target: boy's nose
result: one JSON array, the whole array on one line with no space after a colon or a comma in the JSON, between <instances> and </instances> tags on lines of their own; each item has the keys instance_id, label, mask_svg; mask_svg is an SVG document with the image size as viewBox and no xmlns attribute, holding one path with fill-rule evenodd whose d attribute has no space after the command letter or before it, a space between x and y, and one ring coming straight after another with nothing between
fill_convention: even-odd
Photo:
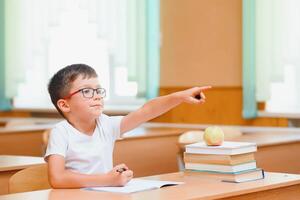
<instances>
[{"instance_id":1,"label":"boy's nose","mask_svg":"<svg viewBox=\"0 0 300 200\"><path fill-rule=\"evenodd\" d=\"M98 95L95 91L94 96L94 100L99 100L103 98L99 93Z\"/></svg>"}]
</instances>

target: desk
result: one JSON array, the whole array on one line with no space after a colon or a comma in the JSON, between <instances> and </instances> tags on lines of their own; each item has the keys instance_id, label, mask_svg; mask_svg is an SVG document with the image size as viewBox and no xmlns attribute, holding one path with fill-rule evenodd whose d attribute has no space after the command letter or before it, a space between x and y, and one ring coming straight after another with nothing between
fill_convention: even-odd
<instances>
[{"instance_id":1,"label":"desk","mask_svg":"<svg viewBox=\"0 0 300 200\"><path fill-rule=\"evenodd\" d=\"M255 156L258 166L268 171L279 172L291 173L295 173L300 174L300 160L298 155L300 154L300 132L267 132L269 131L261 132L258 131L253 133L244 133L241 137L236 139L238 141L253 142L257 143L258 149Z\"/></svg>"},{"instance_id":2,"label":"desk","mask_svg":"<svg viewBox=\"0 0 300 200\"><path fill-rule=\"evenodd\" d=\"M181 172L176 173L166 174L148 177L144 178L158 180L181 181L185 182L185 184L181 185L146 191L130 194L122 194L101 192L89 191L77 189L54 189L37 191L24 193L20 193L0 196L0 200L21 200L28 199L51 200L62 200L66 199L79 200L107 199L118 200L135 200L140 199L144 200L163 199L169 200L172 199L199 199L203 200L218 199L229 200L270 199L283 200L300 199L300 175L276 173L266 173L266 179L244 183L225 183L220 180L205 176L202 177L186 175Z\"/></svg>"},{"instance_id":3,"label":"desk","mask_svg":"<svg viewBox=\"0 0 300 200\"><path fill-rule=\"evenodd\" d=\"M118 140L116 142L114 150L114 164L125 163L128 167L134 171L134 175L137 177L174 172L178 172L178 167L177 158L179 150L177 143L178 143L178 136L189 129L177 128L170 128L140 127L129 132L124 135L124 139Z\"/></svg>"},{"instance_id":4,"label":"desk","mask_svg":"<svg viewBox=\"0 0 300 200\"><path fill-rule=\"evenodd\" d=\"M45 163L43 159L44 158L39 157L23 156L16 156L0 155L0 194L7 194L8 192L8 184L9 178L17 172L28 167Z\"/></svg>"},{"instance_id":5,"label":"desk","mask_svg":"<svg viewBox=\"0 0 300 200\"><path fill-rule=\"evenodd\" d=\"M51 124L56 123L62 120L63 119L57 118L47 118L29 117L0 117L0 127L4 128L7 124L11 126L15 126L32 125L47 124Z\"/></svg>"},{"instance_id":6,"label":"desk","mask_svg":"<svg viewBox=\"0 0 300 200\"><path fill-rule=\"evenodd\" d=\"M43 143L43 135L46 130L50 129L55 125L51 124L39 124L37 125L28 125L20 126L5 128L0 128L0 154L11 155L16 155L37 156L41 156L44 154Z\"/></svg>"},{"instance_id":7,"label":"desk","mask_svg":"<svg viewBox=\"0 0 300 200\"><path fill-rule=\"evenodd\" d=\"M136 176L146 176L158 174L174 172L178 171L177 156L179 151L179 147L177 144L179 135L188 130L202 130L207 126L189 125L178 126L174 125L166 127L167 124L157 124L152 123L152 126L141 127L126 134L124 139L116 142L114 154L114 164L125 163L134 171ZM258 149L255 156L258 166L268 171L291 173L300 173L300 160L298 155L300 154L300 129L284 128L242 127L235 127L243 132L242 136L235 138L235 141L253 142L257 143Z\"/></svg>"},{"instance_id":8,"label":"desk","mask_svg":"<svg viewBox=\"0 0 300 200\"><path fill-rule=\"evenodd\" d=\"M188 130L202 130L209 125L174 124L160 123L146 123L141 126L125 134L124 139L118 140L115 145L114 154L114 164L125 163L132 169L137 177L158 174L174 172L178 171L177 156L179 149L177 142L180 134ZM243 135L235 140L240 141L255 142L258 146L258 151L256 154L256 159L259 166L267 171L293 173L300 173L300 159L296 155L300 155L300 128L285 128L230 126L238 129L242 131ZM26 155L35 156L43 156L43 133L45 130L54 127L50 124L43 124L41 125L17 127L9 129L0 128L0 154Z\"/></svg>"},{"instance_id":9,"label":"desk","mask_svg":"<svg viewBox=\"0 0 300 200\"><path fill-rule=\"evenodd\" d=\"M146 176L158 174L174 172L178 171L176 155L178 151L177 144L178 136L185 131L190 129L178 128L173 128L169 127L165 128L153 127L146 127L142 126L127 133L123 139L117 141L114 150L114 164L125 163L134 170L136 176ZM36 156L44 156L43 141L43 133L48 129L52 128L54 124L39 124L41 125L22 126L7 128L0 128L0 154ZM144 162L138 162L142 160ZM159 162L153 162L154 160Z\"/></svg>"}]
</instances>

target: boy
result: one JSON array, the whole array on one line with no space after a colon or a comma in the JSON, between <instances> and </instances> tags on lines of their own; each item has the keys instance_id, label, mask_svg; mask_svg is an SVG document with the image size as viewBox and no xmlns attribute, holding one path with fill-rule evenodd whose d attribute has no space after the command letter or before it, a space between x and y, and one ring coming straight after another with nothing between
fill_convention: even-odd
<instances>
[{"instance_id":1,"label":"boy","mask_svg":"<svg viewBox=\"0 0 300 200\"><path fill-rule=\"evenodd\" d=\"M201 104L205 102L205 97L202 91L210 88L210 86L201 87L197 87L153 99L146 103L139 109L123 117L119 116L110 117L102 113L103 109L103 99L105 96L105 89L100 86L98 80L97 75L94 69L84 64L75 64L66 67L58 71L52 78L49 83L48 88L52 102L61 115L66 119L55 126L51 132L45 158L48 163L48 171L50 184L54 188L76 188L96 186L123 186L133 177L133 173L124 163L113 167L112 163L113 149L115 140L121 137L122 134L137 127L141 124L158 116L168 111L183 102L195 104ZM199 99L194 97L201 95Z\"/></svg>"}]
</instances>

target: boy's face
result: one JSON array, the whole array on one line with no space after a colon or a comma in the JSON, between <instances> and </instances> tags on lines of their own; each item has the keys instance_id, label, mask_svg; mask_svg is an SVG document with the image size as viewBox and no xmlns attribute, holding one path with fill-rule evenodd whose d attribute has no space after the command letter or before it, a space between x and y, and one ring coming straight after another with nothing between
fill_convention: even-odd
<instances>
[{"instance_id":1,"label":"boy's face","mask_svg":"<svg viewBox=\"0 0 300 200\"><path fill-rule=\"evenodd\" d=\"M101 88L97 77L84 79L80 75L72 84L69 94L73 94L69 97L61 100L65 101L65 108L62 108L62 110L66 115L68 118L68 115L77 116L77 118L81 118L85 119L90 118L96 118L100 116L103 110L103 107L104 103L100 93L99 95L95 90L95 89L100 88Z\"/></svg>"}]
</instances>

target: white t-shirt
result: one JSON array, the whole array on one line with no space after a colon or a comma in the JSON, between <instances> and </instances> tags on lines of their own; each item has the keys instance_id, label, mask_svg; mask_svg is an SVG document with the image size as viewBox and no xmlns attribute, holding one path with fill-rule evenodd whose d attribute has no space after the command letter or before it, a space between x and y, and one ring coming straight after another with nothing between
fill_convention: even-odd
<instances>
[{"instance_id":1,"label":"white t-shirt","mask_svg":"<svg viewBox=\"0 0 300 200\"><path fill-rule=\"evenodd\" d=\"M113 152L114 144L115 140L120 137L120 124L123 116L116 116L110 117L106 115L102 114L97 121L97 125L94 132L92 136L90 136L80 132L65 120L55 125L50 134L49 140L45 156L44 157L46 161L49 155L57 154L63 156L65 159L65 168L80 173L86 174L90 174L105 173L109 171L113 168Z\"/></svg>"}]
</instances>

